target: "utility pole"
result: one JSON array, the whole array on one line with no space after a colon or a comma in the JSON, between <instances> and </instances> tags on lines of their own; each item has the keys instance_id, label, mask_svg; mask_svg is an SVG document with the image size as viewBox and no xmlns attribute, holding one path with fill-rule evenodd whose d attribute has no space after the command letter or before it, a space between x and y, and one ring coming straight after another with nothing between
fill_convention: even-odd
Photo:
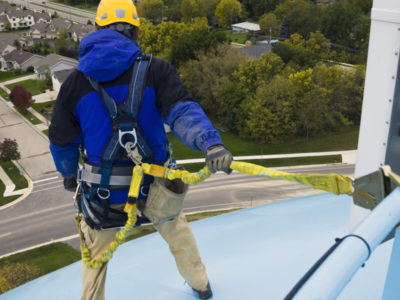
<instances>
[{"instance_id":1,"label":"utility pole","mask_svg":"<svg viewBox=\"0 0 400 300\"><path fill-rule=\"evenodd\" d=\"M269 44L271 44L271 41L272 29L273 28L269 27Z\"/></svg>"}]
</instances>

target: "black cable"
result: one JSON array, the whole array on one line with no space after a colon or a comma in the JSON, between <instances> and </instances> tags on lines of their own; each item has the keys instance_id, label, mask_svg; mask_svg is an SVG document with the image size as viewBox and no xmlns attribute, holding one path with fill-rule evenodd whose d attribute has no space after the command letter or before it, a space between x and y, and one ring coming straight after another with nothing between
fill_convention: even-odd
<instances>
[{"instance_id":1,"label":"black cable","mask_svg":"<svg viewBox=\"0 0 400 300\"><path fill-rule=\"evenodd\" d=\"M335 244L330 247L322 256L307 272L296 284L283 300L289 300L293 299L293 298L302 287L322 264L330 255L341 243L343 240L349 237L355 237L363 241L366 246L368 250L368 256L366 260L368 260L371 254L371 249L368 243L365 239L358 235L353 234L349 234L341 238L336 238L335 240Z\"/></svg>"}]
</instances>

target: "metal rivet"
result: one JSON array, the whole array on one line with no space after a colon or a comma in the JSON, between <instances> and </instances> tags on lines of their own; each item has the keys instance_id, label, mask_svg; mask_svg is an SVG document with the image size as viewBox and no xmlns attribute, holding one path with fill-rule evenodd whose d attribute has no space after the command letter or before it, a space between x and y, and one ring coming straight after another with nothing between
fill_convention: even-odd
<instances>
[{"instance_id":1,"label":"metal rivet","mask_svg":"<svg viewBox=\"0 0 400 300\"><path fill-rule=\"evenodd\" d=\"M392 76L392 79L395 79L395 76Z\"/></svg>"},{"instance_id":2,"label":"metal rivet","mask_svg":"<svg viewBox=\"0 0 400 300\"><path fill-rule=\"evenodd\" d=\"M387 100L390 102L392 102L392 99Z\"/></svg>"},{"instance_id":3,"label":"metal rivet","mask_svg":"<svg viewBox=\"0 0 400 300\"><path fill-rule=\"evenodd\" d=\"M383 146L386 146L386 143L383 143Z\"/></svg>"},{"instance_id":4,"label":"metal rivet","mask_svg":"<svg viewBox=\"0 0 400 300\"><path fill-rule=\"evenodd\" d=\"M386 120L386 124L389 124L388 120L387 122Z\"/></svg>"},{"instance_id":5,"label":"metal rivet","mask_svg":"<svg viewBox=\"0 0 400 300\"><path fill-rule=\"evenodd\" d=\"M380 163L380 166L383 166L383 163Z\"/></svg>"}]
</instances>

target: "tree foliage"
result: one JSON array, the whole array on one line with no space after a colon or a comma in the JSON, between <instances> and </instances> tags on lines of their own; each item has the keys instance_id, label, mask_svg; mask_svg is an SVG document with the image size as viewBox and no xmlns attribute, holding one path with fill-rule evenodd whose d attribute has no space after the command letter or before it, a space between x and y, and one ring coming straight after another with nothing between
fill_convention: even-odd
<instances>
[{"instance_id":1,"label":"tree foliage","mask_svg":"<svg viewBox=\"0 0 400 300\"><path fill-rule=\"evenodd\" d=\"M242 0L243 4L245 8L248 12L250 17L256 18L256 19L266 13L274 10L276 6L282 2L284 1L282 0Z\"/></svg>"},{"instance_id":2,"label":"tree foliage","mask_svg":"<svg viewBox=\"0 0 400 300\"><path fill-rule=\"evenodd\" d=\"M16 85L12 90L9 96L12 102L15 106L20 108L25 109L29 108L34 102L34 101L30 92L28 91L22 86Z\"/></svg>"},{"instance_id":3,"label":"tree foliage","mask_svg":"<svg viewBox=\"0 0 400 300\"><path fill-rule=\"evenodd\" d=\"M18 150L18 145L15 139L11 139L5 138L0 144L0 160L5 161L16 160L20 159L20 153Z\"/></svg>"},{"instance_id":4,"label":"tree foliage","mask_svg":"<svg viewBox=\"0 0 400 300\"><path fill-rule=\"evenodd\" d=\"M153 25L147 21L142 22L141 29L141 33L139 36L139 43L144 52L151 53L167 60L177 67L181 64L189 59L194 59L198 51L206 51L211 48L215 48L219 44L227 40L226 35L222 32L208 30L207 18L196 18L193 23L189 23L163 22L157 25Z\"/></svg>"},{"instance_id":5,"label":"tree foliage","mask_svg":"<svg viewBox=\"0 0 400 300\"><path fill-rule=\"evenodd\" d=\"M280 26L279 21L275 15L271 12L264 14L259 20L259 22L260 28L263 33L269 37L271 35L272 38L275 39L280 35Z\"/></svg>"},{"instance_id":6,"label":"tree foliage","mask_svg":"<svg viewBox=\"0 0 400 300\"><path fill-rule=\"evenodd\" d=\"M221 0L217 6L215 11L215 15L217 18L219 22L219 26L222 27L227 27L234 23L238 18L241 14L241 5L239 1L235 0Z\"/></svg>"},{"instance_id":7,"label":"tree foliage","mask_svg":"<svg viewBox=\"0 0 400 300\"><path fill-rule=\"evenodd\" d=\"M138 7L138 11L140 16L145 18L151 21L156 24L161 22L163 17L164 8L164 4L162 0L143 0L139 3Z\"/></svg>"},{"instance_id":8,"label":"tree foliage","mask_svg":"<svg viewBox=\"0 0 400 300\"><path fill-rule=\"evenodd\" d=\"M197 18L206 17L207 15L205 4L203 0L182 0L181 7L182 21L185 22L193 22L195 18Z\"/></svg>"}]
</instances>

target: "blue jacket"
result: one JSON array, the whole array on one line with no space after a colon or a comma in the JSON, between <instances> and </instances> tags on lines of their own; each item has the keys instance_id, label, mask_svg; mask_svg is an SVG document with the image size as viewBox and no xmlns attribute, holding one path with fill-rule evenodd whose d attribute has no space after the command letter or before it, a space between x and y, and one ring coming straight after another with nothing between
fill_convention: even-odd
<instances>
[{"instance_id":1,"label":"blue jacket","mask_svg":"<svg viewBox=\"0 0 400 300\"><path fill-rule=\"evenodd\" d=\"M79 49L79 63L77 68L64 83L57 98L49 131L50 148L57 170L66 178L76 176L79 156L79 145L83 144L89 163L96 165L101 165L101 157L105 146L112 131L110 120L99 95L91 86L84 73L100 82L117 104L123 103L127 93L132 71L132 64L141 51L137 43L110 29L103 29L90 34L82 40ZM168 63L154 57L148 71L142 105L139 112L139 126L153 151L152 163L161 164L167 159L166 143L167 139L164 129L164 123L168 124L175 135L188 147L205 152L211 146L223 143L219 135L199 105L193 101L191 94L184 87L176 70ZM110 204L125 203L127 195L127 190L111 192ZM117 159L115 164L132 163Z\"/></svg>"}]
</instances>

